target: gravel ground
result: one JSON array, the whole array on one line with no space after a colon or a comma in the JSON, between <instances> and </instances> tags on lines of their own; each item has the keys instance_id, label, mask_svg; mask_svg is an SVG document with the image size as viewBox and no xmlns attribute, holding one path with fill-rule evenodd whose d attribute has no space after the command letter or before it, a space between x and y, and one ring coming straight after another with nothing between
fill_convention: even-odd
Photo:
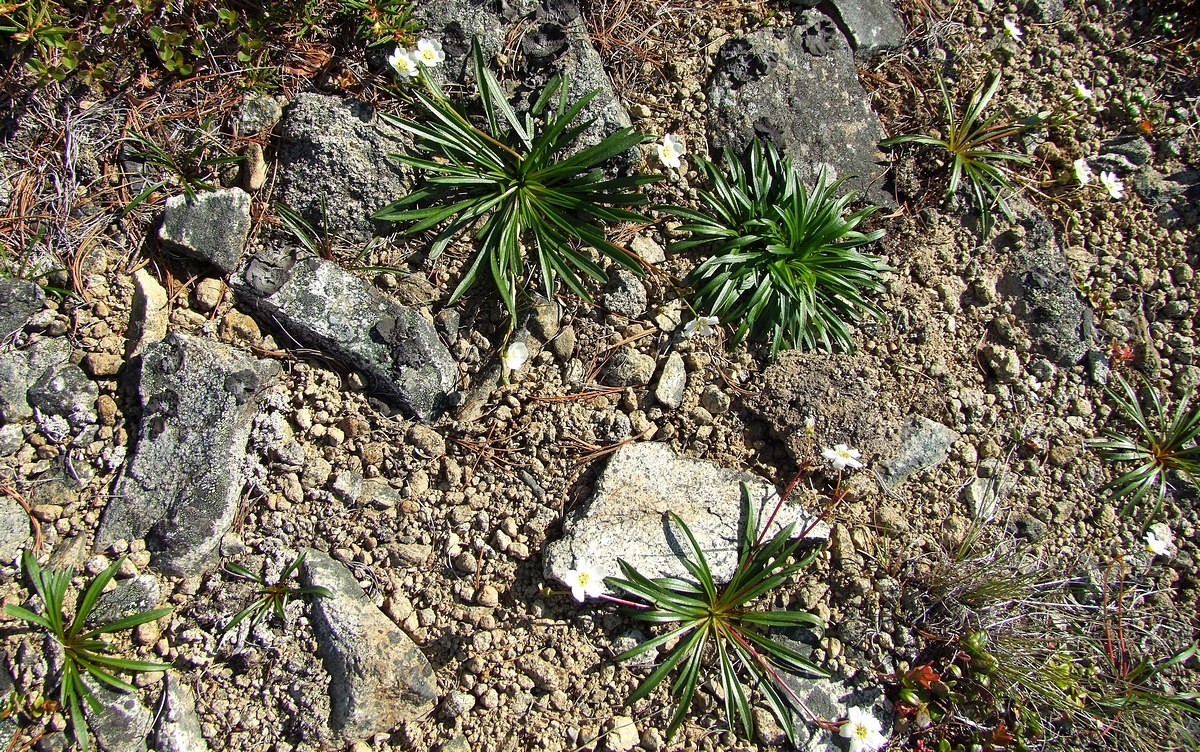
<instances>
[{"instance_id":1,"label":"gravel ground","mask_svg":"<svg viewBox=\"0 0 1200 752\"><path fill-rule=\"evenodd\" d=\"M1031 157L1016 221L980 240L975 221L941 199L945 168L919 149L894 149L895 212L871 220L887 231L878 251L893 268L879 301L887 320L858 330L856 355L786 354L774 365L758 345L725 348L728 331L681 341L673 287L650 280L644 314L626 315L569 299L559 316L536 315L531 362L493 391L472 420L446 418L428 427L388 413L354 374L247 317L212 273L141 241L149 230L104 214L115 185L83 175L88 164L107 176L117 148L107 124L142 115L104 102L73 110L55 86L32 93L4 150L8 189L37 180L40 200L69 209L71 231L52 229L21 261L44 249L64 261L83 296L48 302L20 343L63 339L99 391L95 436L69 447L33 427L1 462L5 486L24 495L55 559L95 573L125 552L121 580L149 570L141 540L93 555L88 546L136 427L137 396L116 377L123 361L136 267L144 265L168 289L170 328L253 348L284 365L251 432L249 481L225 558L276 575L302 547L319 548L349 568L374 602L418 644L435 669L441 699L434 711L353 747L402 750L768 749L777 746L769 721L751 741L728 732L714 684L704 683L684 729L670 745L664 740L670 705L664 689L632 709L622 705L645 673L612 662L633 623L605 604L580 605L542 578L541 550L588 495L609 451L625 441L660 440L682 454L764 476L783 487L815 449L850 440L862 449L869 469L848 479L849 495L829 513L832 544L803 576L770 598L820 614L831 628L813 655L851 683L879 683L916 662L924 649L978 627L1000 634L1019 608L1044 609L1033 590L989 602L961 597L976 579L1016 572L1042 582L1079 577L1128 609L1121 613L1133 652L1164 660L1200 638L1196 490L1180 480L1153 522L1174 541L1170 555L1150 557L1142 538L1148 508L1126 517L1098 489L1114 473L1085 442L1113 420L1102 382L1110 371L1147 380L1176 401L1200 383L1194 325L1198 301L1196 205L1170 201L1163 177L1200 169L1200 91L1195 44L1171 40L1158 9L1117 2L931 2L900 4L910 33L902 48L859 61L859 73L888 135L938 130L942 117L933 70L945 70L961 100L992 70L1004 77L993 107L1016 118L1048 110L1050 122L1014 145ZM162 599L175 613L130 635L129 653L166 662L195 692L202 733L213 751L342 748L328 728L328 682L304 600L293 601L287 617L218 639L229 617L254 598L253 585L218 572L191 580L160 577ZM705 84L721 42L748 29L791 23L790 9L722 11L697 6L674 21L698 34L681 38L657 27L643 45L662 58L604 49L637 127L681 134L693 154L703 154ZM1049 226L1066 258L1067 283L1091 309L1092 355L1066 364L1045 347L1012 270L1036 256ZM914 411L957 431L946 461L887 489L870 471ZM375 275L377 287L438 312L465 257L452 253L428 267L404 244L388 244L365 258L413 273ZM459 327L448 343L468 392L494 368L506 329L493 301L478 295L459 307ZM662 362L672 350L682 355L688 382L679 407L664 407L646 386L604 387L603 366L624 346ZM1048 749L1133 749L1176 749L1163 728L1133 720L1111 732L1048 734ZM47 677L38 640L7 621L3 648L17 688L36 695ZM1064 625L1047 618L1014 624L1015 636L1052 642L1104 631L1104 610ZM65 124L76 159L31 163L19 150ZM698 173L686 167L649 191L654 202L695 202ZM1081 156L1124 179L1125 195L1115 200L1095 181L1080 187L1072 165ZM254 244L285 237L268 215L270 183L255 199ZM1164 678L1176 691L1200 688L1200 667L1194 657ZM27 601L17 568L8 561L0 594L8 605ZM64 454L84 487L46 479ZM152 672L135 680L151 708L164 675ZM808 405L818 418L813 441L802 440L804 417L787 405ZM696 261L670 253L660 270L681 278ZM670 222L640 232L662 247L675 237ZM827 488L834 474L818 472L813 487ZM1019 40L1004 31L1007 18L1023 30ZM897 733L892 748L920 748ZM68 170L77 182L53 187Z\"/></svg>"}]
</instances>

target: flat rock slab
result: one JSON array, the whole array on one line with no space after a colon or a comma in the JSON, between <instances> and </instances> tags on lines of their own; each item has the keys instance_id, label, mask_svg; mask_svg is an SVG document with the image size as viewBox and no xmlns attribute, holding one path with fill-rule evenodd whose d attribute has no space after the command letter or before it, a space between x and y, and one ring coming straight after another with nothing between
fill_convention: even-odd
<instances>
[{"instance_id":1,"label":"flat rock slab","mask_svg":"<svg viewBox=\"0 0 1200 752\"><path fill-rule=\"evenodd\" d=\"M834 15L852 47L860 54L867 54L884 49L896 48L904 41L905 29L889 0L801 0L800 5L808 7L820 6Z\"/></svg>"},{"instance_id":2,"label":"flat rock slab","mask_svg":"<svg viewBox=\"0 0 1200 752\"><path fill-rule=\"evenodd\" d=\"M577 562L586 561L608 576L620 576L619 559L623 559L647 577L690 577L679 556L690 549L669 524L667 512L674 512L687 524L702 549L718 582L729 581L736 567L738 538L745 524L743 483L763 525L779 499L774 486L762 478L724 468L707 461L677 456L665 443L641 442L626 445L614 453L597 482L593 496L572 519L565 521L563 538L547 546L544 564L544 576L562 582ZM769 534L793 522L797 536L808 527L814 517L795 504L787 503L778 513ZM820 522L808 534L809 539L824 540L830 535L828 526Z\"/></svg>"},{"instance_id":3,"label":"flat rock slab","mask_svg":"<svg viewBox=\"0 0 1200 752\"><path fill-rule=\"evenodd\" d=\"M766 29L726 43L718 53L714 76L707 93L710 110L708 134L714 148L731 147L740 155L755 136L769 141L793 160L803 182L811 186L823 167L831 178L852 177L846 186L864 192L867 201L887 206L895 202L879 187L885 170L878 142L884 138L883 130L858 80L853 54L833 21L815 10L803 11L795 27L788 29Z\"/></svg>"},{"instance_id":4,"label":"flat rock slab","mask_svg":"<svg viewBox=\"0 0 1200 752\"><path fill-rule=\"evenodd\" d=\"M168 198L158 239L167 247L209 263L227 275L236 269L251 228L250 196L238 187L199 193L194 196L177 196Z\"/></svg>"},{"instance_id":5,"label":"flat rock slab","mask_svg":"<svg viewBox=\"0 0 1200 752\"><path fill-rule=\"evenodd\" d=\"M56 338L40 340L24 350L0 353L0 423L13 424L30 420L34 417L33 408L29 400L29 389L53 368L69 364L71 347L66 338Z\"/></svg>"},{"instance_id":6,"label":"flat rock slab","mask_svg":"<svg viewBox=\"0 0 1200 752\"><path fill-rule=\"evenodd\" d=\"M437 688L433 668L415 643L372 603L349 570L320 551L306 548L306 557L301 570L301 581L305 587L326 587L332 595L313 599L312 620L320 655L330 676L331 726L347 740L364 739L389 730L401 722L427 713L437 701Z\"/></svg>"},{"instance_id":7,"label":"flat rock slab","mask_svg":"<svg viewBox=\"0 0 1200 752\"><path fill-rule=\"evenodd\" d=\"M45 295L39 286L31 282L4 277L0 279L0 341L23 328L28 319L44 307Z\"/></svg>"},{"instance_id":8,"label":"flat rock slab","mask_svg":"<svg viewBox=\"0 0 1200 752\"><path fill-rule=\"evenodd\" d=\"M195 709L195 696L191 689L171 672L167 672L164 689L160 701L160 712L150 739L156 752L209 752L209 747L202 734L200 721Z\"/></svg>"},{"instance_id":9,"label":"flat rock slab","mask_svg":"<svg viewBox=\"0 0 1200 752\"><path fill-rule=\"evenodd\" d=\"M879 473L882 480L889 488L894 488L914 474L939 464L947 459L951 445L961 436L957 432L937 422L918 415L909 417L901 427L900 447L891 457L880 463Z\"/></svg>"},{"instance_id":10,"label":"flat rock slab","mask_svg":"<svg viewBox=\"0 0 1200 752\"><path fill-rule=\"evenodd\" d=\"M458 368L430 322L411 309L397 303L366 282L335 264L311 256L297 260L295 254L287 253L272 258L262 255L254 257L230 283L242 298L307 345L317 348L363 372L383 397L412 416L428 421L440 413L446 397L457 386Z\"/></svg>"},{"instance_id":11,"label":"flat rock slab","mask_svg":"<svg viewBox=\"0 0 1200 752\"><path fill-rule=\"evenodd\" d=\"M372 220L372 214L407 194L412 186L407 169L387 156L391 153L410 151L409 141L402 131L388 125L377 117L375 109L365 102L308 93L297 96L288 107L279 126L280 144L278 156L280 197L293 209L300 213L316 228L321 228L351 243L365 243L374 235L388 230L389 224Z\"/></svg>"},{"instance_id":12,"label":"flat rock slab","mask_svg":"<svg viewBox=\"0 0 1200 752\"><path fill-rule=\"evenodd\" d=\"M243 485L241 469L253 418L257 410L257 397L280 372L276 362L260 360L222 344L175 333L147 348L136 368L141 415L136 447L101 521L94 546L100 551L116 540L146 538L155 569L186 577L200 573L210 565L221 538L233 522Z\"/></svg>"}]
</instances>

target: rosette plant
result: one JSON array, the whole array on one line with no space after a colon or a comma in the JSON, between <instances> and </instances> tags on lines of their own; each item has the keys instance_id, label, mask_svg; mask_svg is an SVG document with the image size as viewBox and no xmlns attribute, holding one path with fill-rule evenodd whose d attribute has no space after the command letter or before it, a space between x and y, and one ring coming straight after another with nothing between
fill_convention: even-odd
<instances>
[{"instance_id":1,"label":"rosette plant","mask_svg":"<svg viewBox=\"0 0 1200 752\"><path fill-rule=\"evenodd\" d=\"M712 188L700 192L702 211L675 205L663 208L687 221L680 228L691 236L672 245L674 252L703 246L712 254L689 275L688 284L696 290L696 309L709 311L723 322L736 322L735 344L747 336L770 340L772 356L785 348L853 349L849 324L865 315L882 318L882 312L865 294L882 290L880 276L889 268L876 257L859 250L882 237L882 229L863 233L857 226L880 207L869 206L847 214L847 206L857 197L853 190L837 195L845 179L830 182L822 171L811 191L802 184L791 160L780 155L774 147L755 139L742 160L726 148L723 169L701 158L695 161Z\"/></svg>"},{"instance_id":2,"label":"rosette plant","mask_svg":"<svg viewBox=\"0 0 1200 752\"><path fill-rule=\"evenodd\" d=\"M527 286L526 252L532 250L544 295L552 297L559 279L583 299L591 299L584 285L584 277L605 281L605 273L585 248L591 248L637 274L643 271L636 255L606 238L603 223L648 220L629 208L647 203L638 188L660 178L646 175L607 177L601 168L607 161L652 138L629 127L618 130L592 146L571 151L593 120L576 121L598 92L594 91L568 105L567 83L560 77L553 78L524 117L517 114L494 75L486 68L477 39L471 49L482 117L477 120L468 110L452 104L440 89L425 78L429 91L413 91L413 97L425 116L425 122L385 115L386 121L414 136L417 155L393 154L392 158L425 172L425 185L377 212L376 219L410 223L404 232L410 235L437 229L429 257L435 260L460 233L471 229L480 248L449 300L456 303L487 269L511 318L516 321L517 292Z\"/></svg>"}]
</instances>

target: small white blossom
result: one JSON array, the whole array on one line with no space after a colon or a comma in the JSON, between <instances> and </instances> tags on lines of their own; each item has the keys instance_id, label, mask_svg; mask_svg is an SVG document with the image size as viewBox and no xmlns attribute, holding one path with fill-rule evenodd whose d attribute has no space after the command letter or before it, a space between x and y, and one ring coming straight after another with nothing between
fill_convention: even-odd
<instances>
[{"instance_id":1,"label":"small white blossom","mask_svg":"<svg viewBox=\"0 0 1200 752\"><path fill-rule=\"evenodd\" d=\"M508 346L502 355L502 361L505 367L512 371L519 371L529 359L529 351L527 346L522 342L515 342Z\"/></svg>"},{"instance_id":2,"label":"small white blossom","mask_svg":"<svg viewBox=\"0 0 1200 752\"><path fill-rule=\"evenodd\" d=\"M1172 550L1172 546L1170 541L1166 539L1159 539L1153 530L1146 533L1144 539L1146 543L1145 550L1153 556L1169 556Z\"/></svg>"},{"instance_id":3,"label":"small white blossom","mask_svg":"<svg viewBox=\"0 0 1200 752\"><path fill-rule=\"evenodd\" d=\"M1075 97L1080 100L1091 100L1094 98L1093 91L1084 83L1078 79L1074 79Z\"/></svg>"},{"instance_id":4,"label":"small white blossom","mask_svg":"<svg viewBox=\"0 0 1200 752\"><path fill-rule=\"evenodd\" d=\"M1080 185L1087 185L1092 180L1092 171L1086 159L1081 157L1073 162L1075 176Z\"/></svg>"},{"instance_id":5,"label":"small white blossom","mask_svg":"<svg viewBox=\"0 0 1200 752\"><path fill-rule=\"evenodd\" d=\"M1020 43L1023 32L1012 19L1005 18L1003 22L1005 33L1016 42Z\"/></svg>"},{"instance_id":6,"label":"small white blossom","mask_svg":"<svg viewBox=\"0 0 1200 752\"><path fill-rule=\"evenodd\" d=\"M438 41L424 38L418 41L416 48L413 54L415 59L422 65L426 67L435 67L446 59L442 44Z\"/></svg>"},{"instance_id":7,"label":"small white blossom","mask_svg":"<svg viewBox=\"0 0 1200 752\"><path fill-rule=\"evenodd\" d=\"M578 602L583 603L587 597L596 598L602 595L604 590L603 577L599 570L583 559L576 563L576 568L567 571L565 577L566 582L571 589L572 595Z\"/></svg>"},{"instance_id":8,"label":"small white blossom","mask_svg":"<svg viewBox=\"0 0 1200 752\"><path fill-rule=\"evenodd\" d=\"M715 331L714 327L719 324L719 319L715 316L701 316L684 324L682 336L686 339L691 339L693 336L698 335L703 337L712 335Z\"/></svg>"},{"instance_id":9,"label":"small white blossom","mask_svg":"<svg viewBox=\"0 0 1200 752\"><path fill-rule=\"evenodd\" d=\"M417 61L411 52L397 48L388 56L388 62L401 76L416 77L419 72L419 66Z\"/></svg>"},{"instance_id":10,"label":"small white blossom","mask_svg":"<svg viewBox=\"0 0 1200 752\"><path fill-rule=\"evenodd\" d=\"M841 471L848 467L852 469L861 469L864 464L860 461L861 453L859 450L848 447L846 444L838 444L831 448L827 448L822 451L822 457L831 462L836 470Z\"/></svg>"},{"instance_id":11,"label":"small white blossom","mask_svg":"<svg viewBox=\"0 0 1200 752\"><path fill-rule=\"evenodd\" d=\"M856 707L850 707L847 714L848 718L838 731L841 737L849 740L848 748L850 752L874 752L887 744L887 738L882 733L882 725L879 720L863 709Z\"/></svg>"},{"instance_id":12,"label":"small white blossom","mask_svg":"<svg viewBox=\"0 0 1200 752\"><path fill-rule=\"evenodd\" d=\"M807 436L812 437L815 435L815 418L810 415L804 419L804 427Z\"/></svg>"},{"instance_id":13,"label":"small white blossom","mask_svg":"<svg viewBox=\"0 0 1200 752\"><path fill-rule=\"evenodd\" d=\"M1112 198L1118 200L1122 198L1124 194L1124 183L1111 171L1102 171L1099 176L1099 180L1101 184L1108 192Z\"/></svg>"},{"instance_id":14,"label":"small white blossom","mask_svg":"<svg viewBox=\"0 0 1200 752\"><path fill-rule=\"evenodd\" d=\"M657 146L658 156L665 166L678 170L681 166L681 157L686 154L685 146L679 138L672 134L668 134L663 137L662 143Z\"/></svg>"}]
</instances>

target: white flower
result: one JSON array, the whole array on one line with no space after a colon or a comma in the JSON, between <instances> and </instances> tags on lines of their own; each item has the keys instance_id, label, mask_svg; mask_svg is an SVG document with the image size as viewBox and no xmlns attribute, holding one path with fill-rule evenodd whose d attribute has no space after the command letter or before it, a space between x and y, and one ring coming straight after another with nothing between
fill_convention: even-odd
<instances>
[{"instance_id":1,"label":"white flower","mask_svg":"<svg viewBox=\"0 0 1200 752\"><path fill-rule=\"evenodd\" d=\"M1074 82L1076 98L1080 100L1093 100L1093 91L1089 88L1083 82L1076 78Z\"/></svg>"},{"instance_id":2,"label":"white flower","mask_svg":"<svg viewBox=\"0 0 1200 752\"><path fill-rule=\"evenodd\" d=\"M507 347L501 357L504 366L511 371L519 371L529 359L529 350L525 343L517 341Z\"/></svg>"},{"instance_id":3,"label":"white flower","mask_svg":"<svg viewBox=\"0 0 1200 752\"><path fill-rule=\"evenodd\" d=\"M863 709L856 707L850 707L847 714L848 720L840 727L839 734L842 738L850 739L848 747L849 752L874 752L887 744L887 738L882 733L882 726L879 720Z\"/></svg>"},{"instance_id":4,"label":"white flower","mask_svg":"<svg viewBox=\"0 0 1200 752\"><path fill-rule=\"evenodd\" d=\"M1124 194L1124 183L1111 171L1102 171L1099 176L1099 180L1102 185L1109 193L1112 198L1118 200L1122 198Z\"/></svg>"},{"instance_id":5,"label":"white flower","mask_svg":"<svg viewBox=\"0 0 1200 752\"><path fill-rule=\"evenodd\" d=\"M417 77L419 70L418 63L414 56L411 52L396 48L388 58L389 63L400 75L411 77Z\"/></svg>"},{"instance_id":6,"label":"white flower","mask_svg":"<svg viewBox=\"0 0 1200 752\"><path fill-rule=\"evenodd\" d=\"M1170 555L1172 548L1171 542L1166 539L1159 539L1154 532L1146 532L1144 539L1146 543L1145 550L1153 556L1166 556Z\"/></svg>"},{"instance_id":7,"label":"white flower","mask_svg":"<svg viewBox=\"0 0 1200 752\"><path fill-rule=\"evenodd\" d=\"M845 444L838 444L831 448L827 448L822 451L822 457L830 461L833 465L835 469L841 471L848 467L855 469L859 469L864 466L860 460L862 454L859 450L850 448Z\"/></svg>"},{"instance_id":8,"label":"white flower","mask_svg":"<svg viewBox=\"0 0 1200 752\"><path fill-rule=\"evenodd\" d=\"M686 154L685 146L682 141L672 134L668 134L663 137L662 143L657 146L658 156L665 166L676 169L681 168L681 157Z\"/></svg>"},{"instance_id":9,"label":"white flower","mask_svg":"<svg viewBox=\"0 0 1200 752\"><path fill-rule=\"evenodd\" d=\"M416 49L413 54L414 58L422 65L426 67L435 67L446 59L442 44L436 40L422 38L417 43Z\"/></svg>"},{"instance_id":10,"label":"white flower","mask_svg":"<svg viewBox=\"0 0 1200 752\"><path fill-rule=\"evenodd\" d=\"M1005 33L1016 42L1020 42L1023 33L1013 20L1005 18L1003 22Z\"/></svg>"},{"instance_id":11,"label":"white flower","mask_svg":"<svg viewBox=\"0 0 1200 752\"><path fill-rule=\"evenodd\" d=\"M585 560L576 561L576 568L567 571L565 577L566 583L570 586L573 597L581 603L588 597L596 598L603 594L604 589L602 573Z\"/></svg>"},{"instance_id":12,"label":"white flower","mask_svg":"<svg viewBox=\"0 0 1200 752\"><path fill-rule=\"evenodd\" d=\"M718 317L714 316L701 316L684 324L682 335L686 339L691 339L694 335L705 336L710 336L715 332L715 328L719 323Z\"/></svg>"},{"instance_id":13,"label":"white flower","mask_svg":"<svg viewBox=\"0 0 1200 752\"><path fill-rule=\"evenodd\" d=\"M810 438L815 435L815 417L811 416L806 417L804 421L804 426L806 434Z\"/></svg>"},{"instance_id":14,"label":"white flower","mask_svg":"<svg viewBox=\"0 0 1200 752\"><path fill-rule=\"evenodd\" d=\"M1086 159L1082 157L1074 161L1073 165L1076 178L1081 185L1086 185L1092 180L1092 171Z\"/></svg>"}]
</instances>

